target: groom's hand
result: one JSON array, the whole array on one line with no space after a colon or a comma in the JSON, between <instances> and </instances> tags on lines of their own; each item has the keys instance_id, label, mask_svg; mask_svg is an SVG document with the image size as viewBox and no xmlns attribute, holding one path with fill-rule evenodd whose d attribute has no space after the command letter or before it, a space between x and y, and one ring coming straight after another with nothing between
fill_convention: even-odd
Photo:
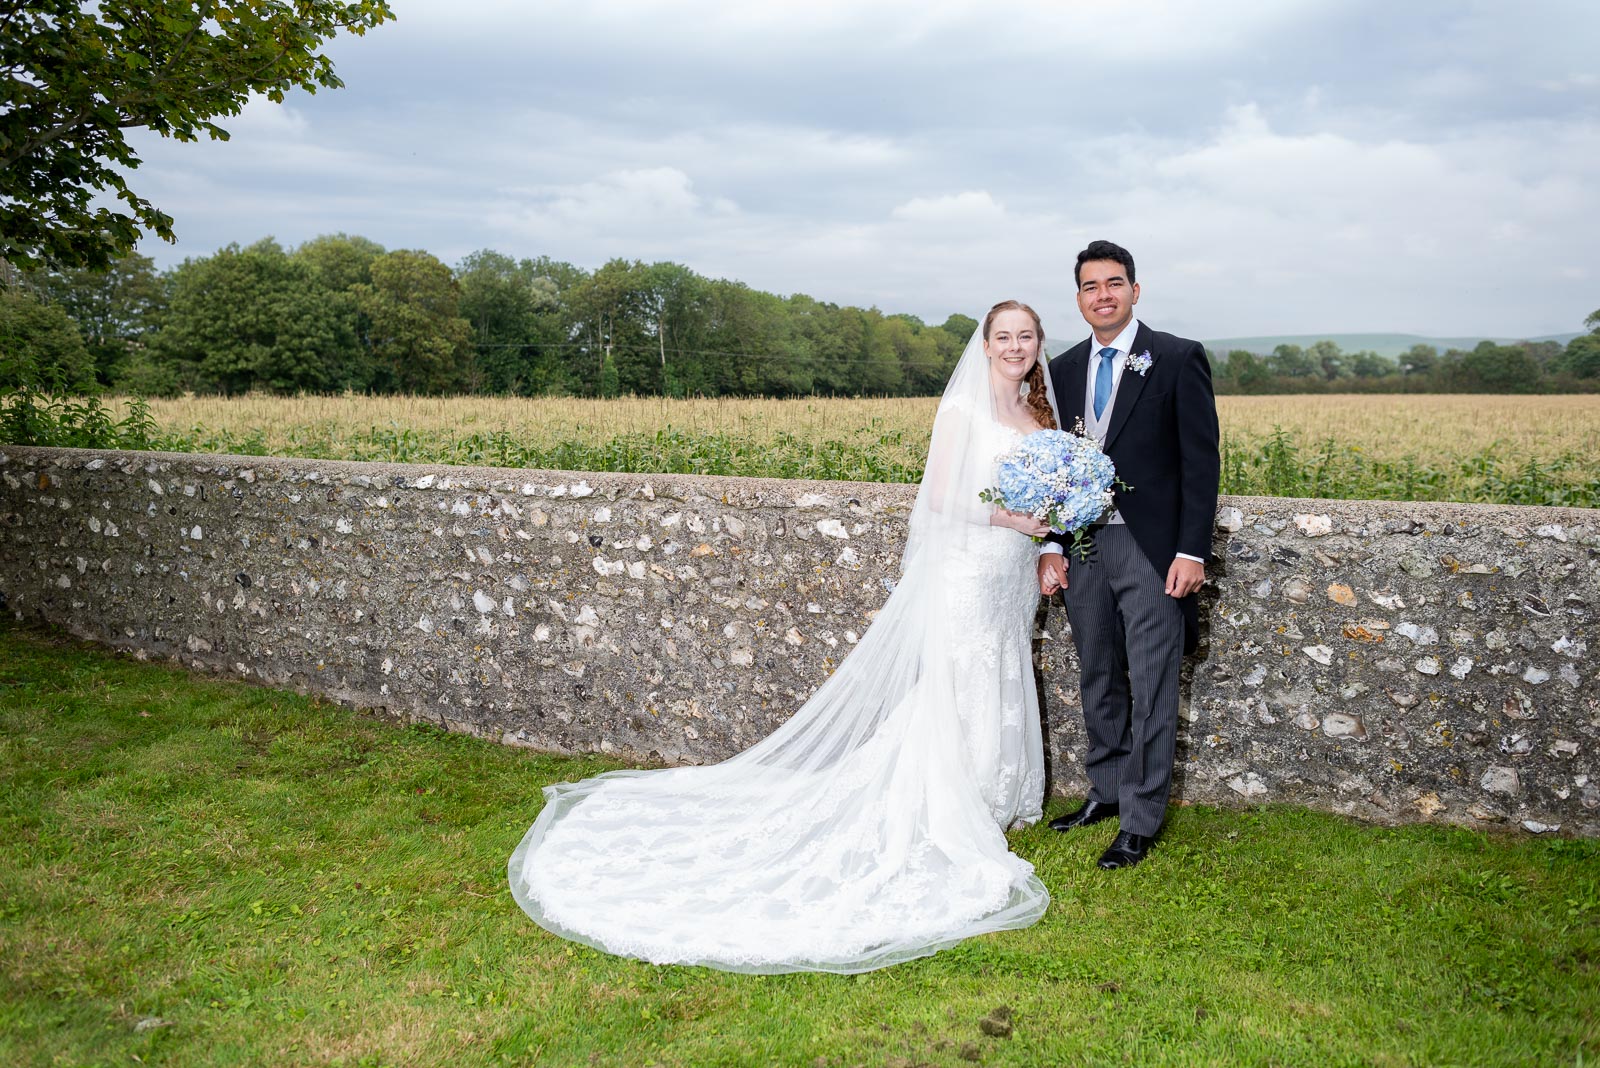
<instances>
[{"instance_id":1,"label":"groom's hand","mask_svg":"<svg viewBox=\"0 0 1600 1068\"><path fill-rule=\"evenodd\" d=\"M1065 590L1068 586L1067 572L1068 568L1064 554L1046 553L1039 556L1037 567L1041 593L1046 596L1052 595L1059 590Z\"/></svg>"},{"instance_id":2,"label":"groom's hand","mask_svg":"<svg viewBox=\"0 0 1600 1068\"><path fill-rule=\"evenodd\" d=\"M1167 576L1165 591L1167 595L1177 598L1183 598L1198 591L1204 582L1204 565L1200 562L1182 557L1174 559Z\"/></svg>"}]
</instances>

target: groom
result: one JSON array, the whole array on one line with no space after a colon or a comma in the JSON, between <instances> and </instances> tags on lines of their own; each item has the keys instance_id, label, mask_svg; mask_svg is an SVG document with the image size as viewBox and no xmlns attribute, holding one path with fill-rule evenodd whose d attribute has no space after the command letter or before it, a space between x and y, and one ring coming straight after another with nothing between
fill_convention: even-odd
<instances>
[{"instance_id":1,"label":"groom","mask_svg":"<svg viewBox=\"0 0 1600 1068\"><path fill-rule=\"evenodd\" d=\"M1045 544L1037 563L1041 590L1047 596L1061 589L1081 663L1080 687L1088 744L1086 771L1092 788L1078 811L1051 821L1050 828L1063 831L1118 817L1120 831L1097 863L1106 870L1141 862L1163 822L1173 770L1181 659L1197 645L1197 597L1210 551L1220 473L1218 423L1207 355L1199 343L1150 329L1133 316L1140 293L1131 253L1109 241L1094 241L1076 257L1077 303L1093 335L1050 362L1049 372L1065 430L1081 417L1085 431L1099 440L1129 489L1115 493L1115 511L1093 530L1094 548L1087 559L1066 558L1061 538Z\"/></svg>"}]
</instances>

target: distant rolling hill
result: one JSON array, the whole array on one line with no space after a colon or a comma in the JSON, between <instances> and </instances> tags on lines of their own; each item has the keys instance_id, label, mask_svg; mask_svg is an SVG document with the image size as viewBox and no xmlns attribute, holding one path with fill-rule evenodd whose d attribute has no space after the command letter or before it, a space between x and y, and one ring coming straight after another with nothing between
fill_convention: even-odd
<instances>
[{"instance_id":1,"label":"distant rolling hill","mask_svg":"<svg viewBox=\"0 0 1600 1068\"><path fill-rule=\"evenodd\" d=\"M1204 341L1205 346L1215 359L1223 359L1230 350L1241 349L1260 354L1269 354L1280 344L1293 344L1305 347L1322 340L1331 340L1345 352L1371 351L1383 356L1396 357L1418 344L1432 345L1441 353L1449 349L1470 350L1485 338L1478 337L1431 337L1407 334L1365 333L1337 333L1223 338ZM1489 338L1497 344L1507 344L1519 341L1554 341L1564 345L1579 334L1575 332L1527 338ZM1078 338L1065 341L1047 340L1047 347L1054 356L1078 343Z\"/></svg>"}]
</instances>

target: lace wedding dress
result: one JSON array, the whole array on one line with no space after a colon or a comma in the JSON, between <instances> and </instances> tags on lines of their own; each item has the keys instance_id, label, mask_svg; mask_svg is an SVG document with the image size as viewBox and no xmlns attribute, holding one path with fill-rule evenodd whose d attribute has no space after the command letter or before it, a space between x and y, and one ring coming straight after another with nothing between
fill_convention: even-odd
<instances>
[{"instance_id":1,"label":"lace wedding dress","mask_svg":"<svg viewBox=\"0 0 1600 1068\"><path fill-rule=\"evenodd\" d=\"M900 581L857 646L828 680L773 735L729 760L712 766L617 772L545 788L545 806L509 861L511 893L532 919L555 934L611 952L659 963L694 964L738 972L865 971L921 956L978 934L1029 926L1043 915L1050 897L1029 863L1010 853L1003 831L1040 819L1043 788L1042 742L1030 646L1038 601L1033 540L1009 528L993 526L977 492L994 483L994 461L1020 435L994 418L986 357L976 335L951 376L936 419L927 468L913 511Z\"/></svg>"}]
</instances>

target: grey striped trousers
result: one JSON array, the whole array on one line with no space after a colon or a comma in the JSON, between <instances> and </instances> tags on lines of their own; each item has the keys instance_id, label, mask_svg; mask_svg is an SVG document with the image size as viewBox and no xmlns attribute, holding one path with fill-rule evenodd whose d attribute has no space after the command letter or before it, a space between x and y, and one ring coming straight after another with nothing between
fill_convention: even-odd
<instances>
[{"instance_id":1,"label":"grey striped trousers","mask_svg":"<svg viewBox=\"0 0 1600 1068\"><path fill-rule=\"evenodd\" d=\"M1088 743L1086 771L1091 784L1090 799L1120 805L1120 830L1153 837L1162 824L1171 787L1185 625L1178 600L1165 594L1165 572L1158 573L1124 524L1099 527L1094 534L1095 550L1086 561L1069 556L1068 584L1064 599L1081 665L1080 689Z\"/></svg>"}]
</instances>

